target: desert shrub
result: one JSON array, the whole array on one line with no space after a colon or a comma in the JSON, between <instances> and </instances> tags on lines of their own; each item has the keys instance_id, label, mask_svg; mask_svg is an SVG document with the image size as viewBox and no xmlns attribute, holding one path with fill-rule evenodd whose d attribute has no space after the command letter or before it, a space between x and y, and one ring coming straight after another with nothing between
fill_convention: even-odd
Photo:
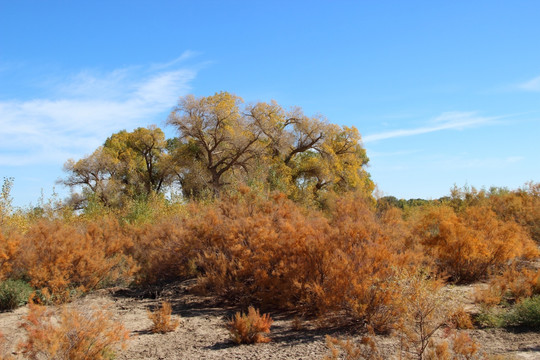
<instances>
[{"instance_id":1,"label":"desert shrub","mask_svg":"<svg viewBox=\"0 0 540 360\"><path fill-rule=\"evenodd\" d=\"M458 360L466 360L483 359L485 358L483 352L480 351L480 347L478 343L473 340L466 332L459 332L453 336L452 343L452 349L454 354L453 359Z\"/></svg>"},{"instance_id":2,"label":"desert shrub","mask_svg":"<svg viewBox=\"0 0 540 360\"><path fill-rule=\"evenodd\" d=\"M135 269L135 265L130 256L125 255L126 249L131 246L131 240L125 235L116 221L105 219L101 221L78 224L68 224L58 221L40 221L29 229L22 240L21 245L24 249L17 262L18 269L30 280L31 285L37 288L48 288L53 296L60 300L69 289L77 289L81 291L86 291L128 280Z\"/></svg>"},{"instance_id":3,"label":"desert shrub","mask_svg":"<svg viewBox=\"0 0 540 360\"><path fill-rule=\"evenodd\" d=\"M346 314L340 319L358 324L369 323L378 331L388 331L399 316L399 309L395 306L399 290L397 280L400 271L411 266L411 258L403 245L389 240L369 204L359 197L353 196L337 198L326 215L316 210L303 209L279 194L267 199L248 194L242 197L230 198L219 200L211 207L203 207L197 216L187 219L184 224L184 241L188 248L182 256L196 248L197 259L195 265L200 273L199 278L200 289L244 305L255 303L260 305L299 310L306 314L324 315L334 311Z\"/></svg>"},{"instance_id":4,"label":"desert shrub","mask_svg":"<svg viewBox=\"0 0 540 360\"><path fill-rule=\"evenodd\" d=\"M526 327L531 328L536 330L540 329L540 296L534 296L534 297L525 299L516 304L514 307L505 314L504 318L506 326Z\"/></svg>"},{"instance_id":5,"label":"desert shrub","mask_svg":"<svg viewBox=\"0 0 540 360\"><path fill-rule=\"evenodd\" d=\"M520 189L512 191L506 191L492 192L489 197L489 204L491 208L502 221L512 221L517 223L524 227L529 233L531 237L536 243L540 243L540 183L536 183L530 182Z\"/></svg>"},{"instance_id":6,"label":"desert shrub","mask_svg":"<svg viewBox=\"0 0 540 360\"><path fill-rule=\"evenodd\" d=\"M485 287L476 286L474 290L474 302L478 303L488 307L493 306L500 304L503 300L503 295L500 288L494 286L490 283Z\"/></svg>"},{"instance_id":7,"label":"desert shrub","mask_svg":"<svg viewBox=\"0 0 540 360\"><path fill-rule=\"evenodd\" d=\"M28 283L22 280L18 280L8 279L0 283L0 311L9 310L14 309L27 303L29 299L34 290Z\"/></svg>"},{"instance_id":8,"label":"desert shrub","mask_svg":"<svg viewBox=\"0 0 540 360\"><path fill-rule=\"evenodd\" d=\"M336 360L340 359L351 360L383 360L373 336L365 336L356 344L349 339L345 340L338 339L327 335L326 338L326 344L329 349L330 353L324 357L324 360Z\"/></svg>"},{"instance_id":9,"label":"desert shrub","mask_svg":"<svg viewBox=\"0 0 540 360\"><path fill-rule=\"evenodd\" d=\"M491 328L495 328L504 327L506 324L505 318L505 314L506 310L504 309L494 307L482 306L480 311L474 318L475 323L480 327Z\"/></svg>"},{"instance_id":10,"label":"desert shrub","mask_svg":"<svg viewBox=\"0 0 540 360\"><path fill-rule=\"evenodd\" d=\"M400 348L400 356L412 359L422 359L429 358L428 354L433 353L441 352L443 348L438 348L434 338L439 329L451 322L451 318L456 309L452 303L450 298L441 291L442 286L442 282L434 280L428 279L421 275L415 275L413 276L407 276L402 279L402 314L400 322L396 328L395 333L399 340Z\"/></svg>"},{"instance_id":11,"label":"desert shrub","mask_svg":"<svg viewBox=\"0 0 540 360\"><path fill-rule=\"evenodd\" d=\"M10 272L18 250L20 240L19 235L15 233L10 235L9 238L4 237L0 230L0 281L4 279L8 276Z\"/></svg>"},{"instance_id":12,"label":"desert shrub","mask_svg":"<svg viewBox=\"0 0 540 360\"><path fill-rule=\"evenodd\" d=\"M136 274L138 284L151 284L161 282L165 282L182 278L192 277L196 274L193 266L199 247L195 241L190 244L183 220L169 217L162 219L154 224L147 224L131 227L129 231L135 244L132 254L138 265L139 269ZM191 208L195 208L198 206L192 203Z\"/></svg>"},{"instance_id":13,"label":"desert shrub","mask_svg":"<svg viewBox=\"0 0 540 360\"><path fill-rule=\"evenodd\" d=\"M171 303L167 302L162 302L161 307L152 312L149 312L148 316L152 323L151 331L154 333L165 333L174 331L179 325L179 320L175 319L174 321L171 317L172 311Z\"/></svg>"},{"instance_id":14,"label":"desert shrub","mask_svg":"<svg viewBox=\"0 0 540 360\"><path fill-rule=\"evenodd\" d=\"M30 303L28 312L21 326L26 332L28 338L20 344L20 348L28 359L89 360L113 359L117 350L126 347L129 334L122 324L115 322L107 311L99 310L86 310L65 306L59 311L55 311L46 307Z\"/></svg>"},{"instance_id":15,"label":"desert shrub","mask_svg":"<svg viewBox=\"0 0 540 360\"><path fill-rule=\"evenodd\" d=\"M475 302L488 306L498 305L502 303L516 303L523 299L528 298L534 295L540 294L540 271L529 269L523 267L521 268L515 265L507 268L500 274L492 277L486 288L477 288L475 291Z\"/></svg>"},{"instance_id":16,"label":"desert shrub","mask_svg":"<svg viewBox=\"0 0 540 360\"><path fill-rule=\"evenodd\" d=\"M415 232L428 255L434 257L438 272L449 275L451 280L457 282L469 282L480 279L490 271L503 267L510 260L522 257L532 258L538 255L538 250L531 239L519 225L513 222L505 222L498 219L493 211L486 207L474 206L468 207L460 213L456 214L452 208L445 206L429 208L415 227Z\"/></svg>"},{"instance_id":17,"label":"desert shrub","mask_svg":"<svg viewBox=\"0 0 540 360\"><path fill-rule=\"evenodd\" d=\"M450 319L449 319L452 326L457 329L473 329L474 327L473 320L470 314L471 313L466 312L463 306L458 306L456 310L450 315Z\"/></svg>"},{"instance_id":18,"label":"desert shrub","mask_svg":"<svg viewBox=\"0 0 540 360\"><path fill-rule=\"evenodd\" d=\"M237 312L226 324L226 328L230 333L234 342L238 344L242 344L265 343L271 340L263 334L270 333L270 328L273 322L269 314L260 315L259 311L250 306L247 314Z\"/></svg>"}]
</instances>

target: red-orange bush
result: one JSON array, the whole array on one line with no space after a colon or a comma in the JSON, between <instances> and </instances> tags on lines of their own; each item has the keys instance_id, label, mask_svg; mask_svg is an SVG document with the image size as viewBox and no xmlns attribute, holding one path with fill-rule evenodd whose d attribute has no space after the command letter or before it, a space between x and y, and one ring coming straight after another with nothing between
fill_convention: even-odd
<instances>
[{"instance_id":1,"label":"red-orange bush","mask_svg":"<svg viewBox=\"0 0 540 360\"><path fill-rule=\"evenodd\" d=\"M322 360L336 360L340 359L353 360L382 360L383 358L378 348L373 335L363 337L358 344L353 343L350 339L344 340L339 339L326 335L326 344L331 354L325 356Z\"/></svg>"},{"instance_id":2,"label":"red-orange bush","mask_svg":"<svg viewBox=\"0 0 540 360\"><path fill-rule=\"evenodd\" d=\"M137 282L144 284L148 284L167 281L176 280L180 278L192 277L196 274L193 266L199 247L196 243L190 245L188 235L185 230L184 220L165 218L155 224L147 224L140 227L131 227L130 232L133 238L135 245L132 253L139 266L139 270L137 273Z\"/></svg>"},{"instance_id":3,"label":"red-orange bush","mask_svg":"<svg viewBox=\"0 0 540 360\"><path fill-rule=\"evenodd\" d=\"M493 211L486 207L472 206L457 215L451 207L442 206L429 208L415 226L415 234L419 239L427 254L435 259L435 263L439 272L449 275L454 282L466 282L473 281L485 276L488 272L506 265L508 261L522 257L531 257L538 256L538 251L534 243L523 229L517 224L513 222L504 222L498 219Z\"/></svg>"},{"instance_id":4,"label":"red-orange bush","mask_svg":"<svg viewBox=\"0 0 540 360\"><path fill-rule=\"evenodd\" d=\"M60 299L67 289L76 288L82 291L86 291L118 282L128 280L135 268L133 260L125 254L127 250L131 245L131 240L125 235L116 221L105 219L101 221L72 225L57 221L41 221L30 228L21 241L21 251L17 261L18 271L23 272L29 278L32 285L37 288L48 288L53 295Z\"/></svg>"},{"instance_id":5,"label":"red-orange bush","mask_svg":"<svg viewBox=\"0 0 540 360\"><path fill-rule=\"evenodd\" d=\"M20 240L18 234L13 234L8 238L4 237L0 231L0 281L4 280L10 272L18 250Z\"/></svg>"},{"instance_id":6,"label":"red-orange bush","mask_svg":"<svg viewBox=\"0 0 540 360\"><path fill-rule=\"evenodd\" d=\"M520 269L515 266L511 266L499 275L492 277L486 289L477 289L475 295L475 301L488 305L496 305L502 302L504 299L510 302L516 302L534 295L540 294L540 271L523 268Z\"/></svg>"},{"instance_id":7,"label":"red-orange bush","mask_svg":"<svg viewBox=\"0 0 540 360\"><path fill-rule=\"evenodd\" d=\"M259 311L250 306L247 314L237 312L233 318L226 323L226 327L229 331L234 342L238 344L242 344L265 343L271 340L263 334L270 333L270 328L273 322L269 314L260 315Z\"/></svg>"},{"instance_id":8,"label":"red-orange bush","mask_svg":"<svg viewBox=\"0 0 540 360\"><path fill-rule=\"evenodd\" d=\"M27 314L21 326L26 331L27 339L18 346L28 359L89 360L111 359L118 349L126 347L129 334L123 325L112 320L110 313L100 310L84 310L71 307L63 307L60 312L38 305L31 303Z\"/></svg>"},{"instance_id":9,"label":"red-orange bush","mask_svg":"<svg viewBox=\"0 0 540 360\"><path fill-rule=\"evenodd\" d=\"M540 243L540 183L531 183L526 184L524 188L513 191L496 194L491 195L488 200L491 208L501 220L508 222L512 221L517 223L524 227L529 233L531 237L536 243Z\"/></svg>"},{"instance_id":10,"label":"red-orange bush","mask_svg":"<svg viewBox=\"0 0 540 360\"><path fill-rule=\"evenodd\" d=\"M219 200L211 207L201 207L198 215L185 220L182 244L187 247L183 254L195 251L198 255L195 265L200 272L199 282L201 288L242 304L257 303L263 306L285 307L317 314L346 310L348 321L359 322L368 321L377 331L387 331L400 315L396 305L397 275L402 269L413 267L414 260L405 250L405 246L396 240L390 241L368 204L359 197L337 199L330 212L330 219L320 212L302 208L278 194L268 201L248 193L247 195Z\"/></svg>"},{"instance_id":11,"label":"red-orange bush","mask_svg":"<svg viewBox=\"0 0 540 360\"><path fill-rule=\"evenodd\" d=\"M179 319L171 319L172 309L170 302L162 302L161 307L157 309L153 312L149 312L148 315L153 324L151 330L154 333L165 333L174 331L179 325Z\"/></svg>"}]
</instances>

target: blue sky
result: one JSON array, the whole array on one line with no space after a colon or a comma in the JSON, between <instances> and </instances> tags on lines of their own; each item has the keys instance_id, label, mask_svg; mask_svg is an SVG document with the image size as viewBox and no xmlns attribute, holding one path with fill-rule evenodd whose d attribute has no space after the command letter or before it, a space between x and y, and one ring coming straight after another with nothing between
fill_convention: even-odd
<instances>
[{"instance_id":1,"label":"blue sky","mask_svg":"<svg viewBox=\"0 0 540 360\"><path fill-rule=\"evenodd\" d=\"M501 186L516 188L528 181L540 181L540 32L539 1L152 1L0 1L0 177L13 177L15 205L36 204L42 192L49 197L57 179L63 177L62 164L69 158L77 159L90 153L115 131L156 124L164 128L169 136L174 136L173 129L165 128L165 118L180 96L191 93L201 97L228 90L244 98L245 102L277 100L282 106L301 106L307 114L324 114L331 123L358 127L371 160L368 169L382 194L405 198L436 198L446 195L454 184L480 187ZM63 197L68 191L56 184L56 191Z\"/></svg>"}]
</instances>

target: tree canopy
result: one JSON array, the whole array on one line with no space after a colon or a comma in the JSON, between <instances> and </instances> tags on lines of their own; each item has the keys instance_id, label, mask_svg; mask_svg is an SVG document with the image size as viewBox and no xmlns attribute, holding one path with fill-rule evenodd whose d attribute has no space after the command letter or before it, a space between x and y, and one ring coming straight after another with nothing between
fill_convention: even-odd
<instances>
[{"instance_id":1,"label":"tree canopy","mask_svg":"<svg viewBox=\"0 0 540 360\"><path fill-rule=\"evenodd\" d=\"M246 105L239 96L225 92L205 97L196 97L192 95L181 97L166 121L177 130L178 137L166 140L164 134L158 127L139 128L131 132L121 131L108 138L103 145L92 154L78 161L70 160L64 166L69 176L61 182L70 187L83 186L82 200L92 196L109 205L119 205L125 197L147 196L158 193L171 186L178 186L185 197L214 196L243 184L269 191L279 191L298 201L319 200L325 193L358 190L371 195L374 185L365 169L368 159L357 128L330 124L323 116L306 116L300 108L285 109L274 101L269 103L261 102Z\"/></svg>"}]
</instances>

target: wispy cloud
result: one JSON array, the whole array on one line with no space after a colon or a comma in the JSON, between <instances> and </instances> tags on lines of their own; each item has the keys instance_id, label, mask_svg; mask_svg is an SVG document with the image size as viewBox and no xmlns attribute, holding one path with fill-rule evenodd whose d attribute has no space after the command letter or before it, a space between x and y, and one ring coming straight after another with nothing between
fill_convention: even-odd
<instances>
[{"instance_id":1,"label":"wispy cloud","mask_svg":"<svg viewBox=\"0 0 540 360\"><path fill-rule=\"evenodd\" d=\"M520 84L518 84L518 88L522 90L529 91L540 91L540 76L539 76L527 81Z\"/></svg>"},{"instance_id":2,"label":"wispy cloud","mask_svg":"<svg viewBox=\"0 0 540 360\"><path fill-rule=\"evenodd\" d=\"M64 81L51 81L48 97L29 100L14 100L0 101L0 165L26 165L40 163L62 163L70 157L79 157L92 151L104 141L106 137L117 131L148 125L156 121L156 117L172 108L178 97L189 93L191 81L195 78L197 70L190 67L182 66L183 62L194 54L189 52L166 64L128 67L114 70L106 73L86 70L70 76Z\"/></svg>"},{"instance_id":3,"label":"wispy cloud","mask_svg":"<svg viewBox=\"0 0 540 360\"><path fill-rule=\"evenodd\" d=\"M446 130L454 129L459 130L487 124L494 122L497 118L493 117L485 117L477 115L475 112L445 112L422 126L410 129L400 129L367 135L363 137L363 142L365 143L394 138L411 136Z\"/></svg>"}]
</instances>

